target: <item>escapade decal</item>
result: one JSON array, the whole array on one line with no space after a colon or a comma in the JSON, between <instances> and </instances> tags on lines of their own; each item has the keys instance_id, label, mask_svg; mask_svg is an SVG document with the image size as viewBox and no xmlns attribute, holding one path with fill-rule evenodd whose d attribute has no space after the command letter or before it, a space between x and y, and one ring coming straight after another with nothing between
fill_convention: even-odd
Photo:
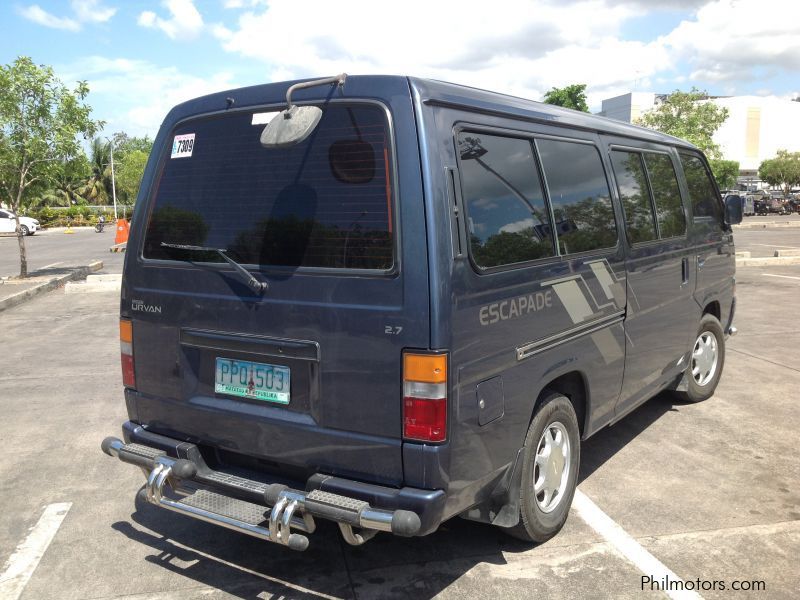
<instances>
[{"instance_id":1,"label":"escapade decal","mask_svg":"<svg viewBox=\"0 0 800 600\"><path fill-rule=\"evenodd\" d=\"M195 139L195 134L194 133L178 135L174 137L171 154L171 159L189 157L193 156L192 155Z\"/></svg>"}]
</instances>

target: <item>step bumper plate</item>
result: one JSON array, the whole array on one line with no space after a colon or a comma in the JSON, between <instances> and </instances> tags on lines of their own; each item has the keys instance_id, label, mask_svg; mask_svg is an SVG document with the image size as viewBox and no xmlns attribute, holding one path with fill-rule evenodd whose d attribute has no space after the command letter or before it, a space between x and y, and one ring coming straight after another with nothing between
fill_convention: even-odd
<instances>
[{"instance_id":1,"label":"step bumper plate","mask_svg":"<svg viewBox=\"0 0 800 600\"><path fill-rule=\"evenodd\" d=\"M369 502L317 489L308 492L294 489L282 484L266 484L211 470L204 466L202 475L198 475L198 465L191 460L171 458L165 451L136 443L126 443L116 438L106 438L101 446L105 453L127 463L140 467L148 479L142 495L148 502L163 508L300 551L305 550L309 544L308 535L315 531L315 517L337 522L345 541L353 545L361 545L380 531L408 537L416 535L420 532L421 522L418 514L407 510L386 510L372 507ZM229 485L259 493L264 504L232 497L211 489L196 486L215 480L226 481Z\"/></svg>"}]
</instances>

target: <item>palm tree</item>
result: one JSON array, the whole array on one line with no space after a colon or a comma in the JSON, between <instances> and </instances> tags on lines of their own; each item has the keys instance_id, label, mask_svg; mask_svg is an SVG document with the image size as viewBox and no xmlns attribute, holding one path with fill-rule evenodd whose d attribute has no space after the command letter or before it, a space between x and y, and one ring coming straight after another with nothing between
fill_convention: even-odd
<instances>
[{"instance_id":1,"label":"palm tree","mask_svg":"<svg viewBox=\"0 0 800 600\"><path fill-rule=\"evenodd\" d=\"M80 195L84 198L91 204L107 204L111 195L111 188L110 147L109 143L98 137L93 139L90 150L90 161L91 175L84 186L80 189Z\"/></svg>"}]
</instances>

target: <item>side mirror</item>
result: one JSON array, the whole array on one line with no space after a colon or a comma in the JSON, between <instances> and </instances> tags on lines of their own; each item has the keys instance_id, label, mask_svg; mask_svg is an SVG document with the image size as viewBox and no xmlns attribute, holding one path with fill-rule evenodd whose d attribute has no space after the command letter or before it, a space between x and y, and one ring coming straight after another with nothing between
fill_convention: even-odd
<instances>
[{"instance_id":1,"label":"side mirror","mask_svg":"<svg viewBox=\"0 0 800 600\"><path fill-rule=\"evenodd\" d=\"M743 202L741 196L737 195L730 195L725 198L724 220L727 225L732 225L741 223L743 218Z\"/></svg>"}]
</instances>

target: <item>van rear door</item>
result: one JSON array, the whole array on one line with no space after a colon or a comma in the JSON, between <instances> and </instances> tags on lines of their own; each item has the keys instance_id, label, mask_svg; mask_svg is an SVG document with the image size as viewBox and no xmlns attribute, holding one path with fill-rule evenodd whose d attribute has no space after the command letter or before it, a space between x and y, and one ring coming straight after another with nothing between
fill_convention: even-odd
<instances>
[{"instance_id":1,"label":"van rear door","mask_svg":"<svg viewBox=\"0 0 800 600\"><path fill-rule=\"evenodd\" d=\"M324 114L316 130L300 144L279 149L262 147L258 140L265 123L276 110L248 109L183 119L160 136L167 145L151 186L146 214L138 209L125 274L121 315L133 318L135 388L126 392L132 419L153 431L198 443L219 461L245 465L257 458L259 468L302 479L315 471L389 484L402 483L401 432L402 394L401 349L429 347L427 261L416 133L406 80L397 79L405 84L405 97L396 93L389 104L345 99L320 104ZM219 251L269 286L263 294L254 291ZM362 85L353 77L346 89L357 94ZM276 100L286 92L264 86Z\"/></svg>"}]
</instances>

